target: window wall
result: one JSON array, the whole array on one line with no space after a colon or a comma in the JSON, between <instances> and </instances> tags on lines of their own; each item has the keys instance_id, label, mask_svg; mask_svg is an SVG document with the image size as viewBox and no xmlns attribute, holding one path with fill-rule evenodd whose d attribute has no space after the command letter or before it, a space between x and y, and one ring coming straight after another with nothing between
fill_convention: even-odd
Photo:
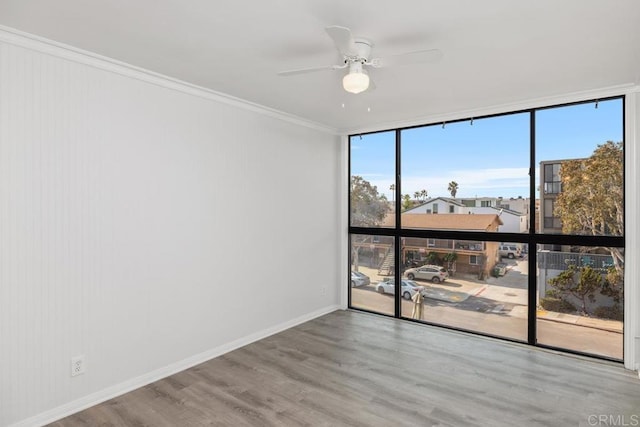
<instances>
[{"instance_id":1,"label":"window wall","mask_svg":"<svg viewBox=\"0 0 640 427\"><path fill-rule=\"evenodd\" d=\"M623 278L624 266L623 97L606 99L433 124L360 135L350 136L350 307L396 317L615 360L623 360Z\"/></svg>"}]
</instances>

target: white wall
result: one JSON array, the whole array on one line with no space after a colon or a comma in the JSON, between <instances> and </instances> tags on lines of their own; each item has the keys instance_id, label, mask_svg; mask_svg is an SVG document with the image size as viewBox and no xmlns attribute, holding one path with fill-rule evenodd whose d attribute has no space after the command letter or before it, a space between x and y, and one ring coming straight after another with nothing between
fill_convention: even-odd
<instances>
[{"instance_id":1,"label":"white wall","mask_svg":"<svg viewBox=\"0 0 640 427\"><path fill-rule=\"evenodd\" d=\"M625 105L626 122L625 153L625 234L626 238L625 247L625 335L624 341L625 368L640 370L640 262L640 204L640 86L634 92L627 94L627 99Z\"/></svg>"},{"instance_id":2,"label":"white wall","mask_svg":"<svg viewBox=\"0 0 640 427\"><path fill-rule=\"evenodd\" d=\"M503 223L499 228L500 233L501 232L522 233L526 231L526 217L521 215L514 215L507 212L500 213L501 210L489 207L476 207L474 208L468 208L472 214L493 214L498 215ZM525 218L524 222L522 218Z\"/></svg>"},{"instance_id":3,"label":"white wall","mask_svg":"<svg viewBox=\"0 0 640 427\"><path fill-rule=\"evenodd\" d=\"M438 199L433 199L435 200L425 202L424 204L417 206L406 211L405 213L412 214L420 214L418 213L426 214L428 210L432 213L433 211L433 206L437 205L438 214L449 214L450 206L454 206L454 214L468 214L469 208L462 206L454 205Z\"/></svg>"},{"instance_id":4,"label":"white wall","mask_svg":"<svg viewBox=\"0 0 640 427\"><path fill-rule=\"evenodd\" d=\"M341 274L340 193L342 148L339 138L325 130L249 106L245 108L212 94L132 70L35 42L0 33L0 425L42 423L206 359L280 329L335 309L340 303ZM70 378L70 357L86 354L87 374Z\"/></svg>"},{"instance_id":5,"label":"white wall","mask_svg":"<svg viewBox=\"0 0 640 427\"><path fill-rule=\"evenodd\" d=\"M508 205L509 207L508 209L524 214L528 214L530 210L530 203L529 198L512 198L506 199L506 198L501 200L501 205Z\"/></svg>"}]
</instances>

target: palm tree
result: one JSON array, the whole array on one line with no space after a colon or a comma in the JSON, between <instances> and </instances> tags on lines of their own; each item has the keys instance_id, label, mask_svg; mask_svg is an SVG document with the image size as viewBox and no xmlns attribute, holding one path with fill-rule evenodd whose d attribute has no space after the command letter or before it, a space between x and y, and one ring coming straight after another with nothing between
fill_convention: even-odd
<instances>
[{"instance_id":1,"label":"palm tree","mask_svg":"<svg viewBox=\"0 0 640 427\"><path fill-rule=\"evenodd\" d=\"M417 201L423 202L426 201L428 193L427 194L427 190L423 189L422 190L414 192L414 199Z\"/></svg>"},{"instance_id":2,"label":"palm tree","mask_svg":"<svg viewBox=\"0 0 640 427\"><path fill-rule=\"evenodd\" d=\"M392 197L392 201L394 201L395 193L395 184L391 184L389 189L390 189Z\"/></svg>"},{"instance_id":3,"label":"palm tree","mask_svg":"<svg viewBox=\"0 0 640 427\"><path fill-rule=\"evenodd\" d=\"M456 195L459 187L457 182L453 181L451 181L448 185L448 190L453 198L455 198Z\"/></svg>"}]
</instances>

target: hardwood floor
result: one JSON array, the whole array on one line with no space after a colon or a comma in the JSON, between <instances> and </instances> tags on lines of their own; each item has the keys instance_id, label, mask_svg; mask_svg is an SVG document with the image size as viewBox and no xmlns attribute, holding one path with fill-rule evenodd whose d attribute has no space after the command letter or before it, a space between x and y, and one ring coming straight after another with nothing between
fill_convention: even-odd
<instances>
[{"instance_id":1,"label":"hardwood floor","mask_svg":"<svg viewBox=\"0 0 640 427\"><path fill-rule=\"evenodd\" d=\"M197 426L210 425L233 426L516 426L572 426L615 425L594 423L602 415L631 423L635 419L640 423L640 382L637 375L615 364L559 354L524 346L352 311L337 311L270 337L56 422L51 426Z\"/></svg>"}]
</instances>

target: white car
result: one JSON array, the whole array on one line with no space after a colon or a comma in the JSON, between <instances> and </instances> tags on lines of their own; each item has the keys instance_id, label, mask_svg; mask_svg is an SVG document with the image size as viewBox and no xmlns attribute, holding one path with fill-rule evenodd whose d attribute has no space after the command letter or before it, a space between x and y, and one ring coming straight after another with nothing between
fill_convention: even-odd
<instances>
[{"instance_id":1,"label":"white car","mask_svg":"<svg viewBox=\"0 0 640 427\"><path fill-rule=\"evenodd\" d=\"M362 273L354 271L351 271L351 286L354 287L365 286L370 284L370 278Z\"/></svg>"},{"instance_id":2,"label":"white car","mask_svg":"<svg viewBox=\"0 0 640 427\"><path fill-rule=\"evenodd\" d=\"M405 272L406 277L410 280L419 279L432 281L433 283L437 283L445 281L449 277L447 270L443 267L436 265L423 265L425 266L408 269Z\"/></svg>"},{"instance_id":3,"label":"white car","mask_svg":"<svg viewBox=\"0 0 640 427\"><path fill-rule=\"evenodd\" d=\"M402 297L408 300L412 298L418 291L424 294L425 289L412 280L406 280L402 279L401 293ZM380 293L395 294L395 283L394 279L389 279L378 283L376 290Z\"/></svg>"},{"instance_id":4,"label":"white car","mask_svg":"<svg viewBox=\"0 0 640 427\"><path fill-rule=\"evenodd\" d=\"M519 247L515 245L504 245L504 244L499 246L499 248L498 253L500 257L506 257L510 259L518 258L522 257L522 253L520 247Z\"/></svg>"}]
</instances>

